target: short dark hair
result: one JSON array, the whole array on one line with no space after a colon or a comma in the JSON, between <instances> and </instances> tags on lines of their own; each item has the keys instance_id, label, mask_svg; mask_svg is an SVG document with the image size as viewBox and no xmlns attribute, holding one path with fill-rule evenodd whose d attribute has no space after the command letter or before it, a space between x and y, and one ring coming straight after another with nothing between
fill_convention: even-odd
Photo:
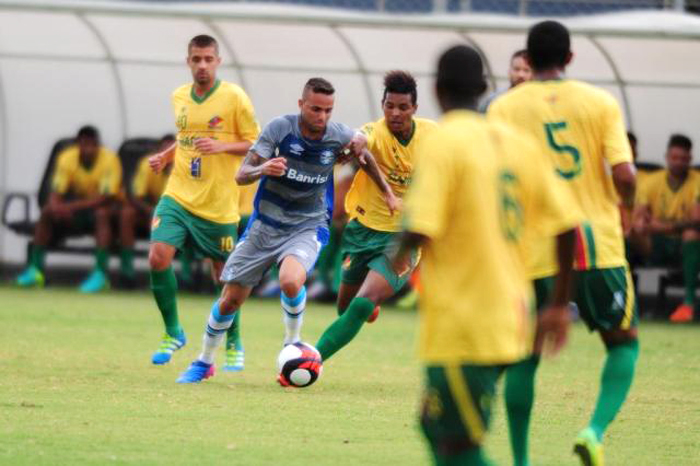
<instances>
[{"instance_id":1,"label":"short dark hair","mask_svg":"<svg viewBox=\"0 0 700 466\"><path fill-rule=\"evenodd\" d=\"M84 139L89 139L99 144L100 137L97 128L91 125L85 125L80 128L77 134L77 140Z\"/></svg>"},{"instance_id":2,"label":"short dark hair","mask_svg":"<svg viewBox=\"0 0 700 466\"><path fill-rule=\"evenodd\" d=\"M692 142L690 138L682 134L674 134L670 137L667 148L675 147L679 147L688 151L691 151L692 147Z\"/></svg>"},{"instance_id":3,"label":"short dark hair","mask_svg":"<svg viewBox=\"0 0 700 466\"><path fill-rule=\"evenodd\" d=\"M166 133L168 134L163 135L160 140L161 144L163 142L175 141L176 140L175 135L171 133Z\"/></svg>"},{"instance_id":4,"label":"short dark hair","mask_svg":"<svg viewBox=\"0 0 700 466\"><path fill-rule=\"evenodd\" d=\"M308 80L305 85L303 91L304 95L308 92L319 93L327 95L332 95L336 92L333 86L328 80L320 77L313 77Z\"/></svg>"},{"instance_id":5,"label":"short dark hair","mask_svg":"<svg viewBox=\"0 0 700 466\"><path fill-rule=\"evenodd\" d=\"M570 52L570 35L568 29L561 23L555 21L548 20L536 24L530 29L527 40L527 54L533 69L538 71L564 67Z\"/></svg>"},{"instance_id":6,"label":"short dark hair","mask_svg":"<svg viewBox=\"0 0 700 466\"><path fill-rule=\"evenodd\" d=\"M388 93L406 94L411 94L411 100L413 105L416 105L417 101L417 85L414 77L408 71L393 70L385 74L384 79L384 91L382 101L383 103L385 101Z\"/></svg>"},{"instance_id":7,"label":"short dark hair","mask_svg":"<svg viewBox=\"0 0 700 466\"><path fill-rule=\"evenodd\" d=\"M525 49L520 49L513 53L511 57L511 61L515 59L516 58L522 58L527 59L527 50Z\"/></svg>"},{"instance_id":8,"label":"short dark hair","mask_svg":"<svg viewBox=\"0 0 700 466\"><path fill-rule=\"evenodd\" d=\"M193 47L204 48L213 46L218 54L218 44L217 40L213 37L205 34L201 34L196 36L191 39L188 45L188 53L190 53Z\"/></svg>"},{"instance_id":9,"label":"short dark hair","mask_svg":"<svg viewBox=\"0 0 700 466\"><path fill-rule=\"evenodd\" d=\"M456 106L471 106L475 104L479 96L484 93L487 87L483 72L483 62L477 51L467 45L456 45L444 52L439 59L437 72L436 87L439 94Z\"/></svg>"},{"instance_id":10,"label":"short dark hair","mask_svg":"<svg viewBox=\"0 0 700 466\"><path fill-rule=\"evenodd\" d=\"M632 143L636 144L637 142L637 138L635 134L631 131L627 131L627 136L629 141Z\"/></svg>"}]
</instances>

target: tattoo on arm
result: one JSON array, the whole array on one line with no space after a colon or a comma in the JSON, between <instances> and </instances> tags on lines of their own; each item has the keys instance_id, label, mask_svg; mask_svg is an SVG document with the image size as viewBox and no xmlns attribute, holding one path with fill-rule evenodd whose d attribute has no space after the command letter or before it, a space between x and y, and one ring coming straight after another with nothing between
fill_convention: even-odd
<instances>
[{"instance_id":1,"label":"tattoo on arm","mask_svg":"<svg viewBox=\"0 0 700 466\"><path fill-rule=\"evenodd\" d=\"M246 156L236 176L236 182L240 185L245 185L252 184L260 178L262 174L261 166L265 161L262 157L253 151L249 151Z\"/></svg>"}]
</instances>

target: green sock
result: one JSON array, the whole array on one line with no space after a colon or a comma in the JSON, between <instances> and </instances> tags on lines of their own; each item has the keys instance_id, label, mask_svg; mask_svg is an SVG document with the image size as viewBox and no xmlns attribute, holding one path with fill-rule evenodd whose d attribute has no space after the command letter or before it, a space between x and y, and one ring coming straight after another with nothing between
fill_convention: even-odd
<instances>
[{"instance_id":1,"label":"green sock","mask_svg":"<svg viewBox=\"0 0 700 466\"><path fill-rule=\"evenodd\" d=\"M194 260L194 250L190 247L185 247L179 257L181 268L180 277L184 282L188 283L192 283L192 264Z\"/></svg>"},{"instance_id":2,"label":"green sock","mask_svg":"<svg viewBox=\"0 0 700 466\"><path fill-rule=\"evenodd\" d=\"M242 350L243 348L242 342L240 336L240 316L241 312L239 310L234 313L234 317L231 325L227 331L226 349L228 350L231 349Z\"/></svg>"},{"instance_id":3,"label":"green sock","mask_svg":"<svg viewBox=\"0 0 700 466\"><path fill-rule=\"evenodd\" d=\"M698 274L700 271L700 241L690 241L688 242L684 242L681 249L683 273L685 286L685 292L684 303L693 306L695 302L695 297L697 278Z\"/></svg>"},{"instance_id":4,"label":"green sock","mask_svg":"<svg viewBox=\"0 0 700 466\"><path fill-rule=\"evenodd\" d=\"M122 247L120 251L121 271L122 276L126 277L133 278L135 274L134 267L134 249L130 247Z\"/></svg>"},{"instance_id":5,"label":"green sock","mask_svg":"<svg viewBox=\"0 0 700 466\"><path fill-rule=\"evenodd\" d=\"M176 337L182 334L182 328L179 322L176 299L177 287L177 280L172 268L171 266L162 271L150 271L151 287L155 299L162 316L165 326L167 334L173 337Z\"/></svg>"},{"instance_id":6,"label":"green sock","mask_svg":"<svg viewBox=\"0 0 700 466\"><path fill-rule=\"evenodd\" d=\"M31 249L30 261L30 265L31 265L42 271L44 270L44 266L46 251L46 247L39 245L33 245Z\"/></svg>"},{"instance_id":7,"label":"green sock","mask_svg":"<svg viewBox=\"0 0 700 466\"><path fill-rule=\"evenodd\" d=\"M351 301L346 311L339 317L328 327L319 340L316 346L324 361L328 359L339 350L346 345L355 337L374 309L375 305L371 300L361 297L357 297Z\"/></svg>"},{"instance_id":8,"label":"green sock","mask_svg":"<svg viewBox=\"0 0 700 466\"><path fill-rule=\"evenodd\" d=\"M513 455L514 465L519 466L528 465L528 443L529 427L531 412L534 401L534 391L536 370L539 363L539 357L534 355L529 358L506 369L505 398L511 447Z\"/></svg>"},{"instance_id":9,"label":"green sock","mask_svg":"<svg viewBox=\"0 0 700 466\"><path fill-rule=\"evenodd\" d=\"M622 343L608 346L607 351L607 357L601 379L601 388L593 416L590 422L590 426L601 440L607 427L615 417L624 402L633 380L636 361L639 353L639 345L637 339Z\"/></svg>"},{"instance_id":10,"label":"green sock","mask_svg":"<svg viewBox=\"0 0 700 466\"><path fill-rule=\"evenodd\" d=\"M108 268L108 262L109 256L107 248L101 248L97 247L95 251L96 265L96 269L102 271L100 272L106 273Z\"/></svg>"}]
</instances>

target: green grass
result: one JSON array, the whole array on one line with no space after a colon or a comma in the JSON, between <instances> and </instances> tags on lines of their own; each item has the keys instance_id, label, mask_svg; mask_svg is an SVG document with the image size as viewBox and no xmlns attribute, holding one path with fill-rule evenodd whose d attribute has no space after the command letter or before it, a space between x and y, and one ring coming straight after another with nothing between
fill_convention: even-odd
<instances>
[{"instance_id":1,"label":"green grass","mask_svg":"<svg viewBox=\"0 0 700 466\"><path fill-rule=\"evenodd\" d=\"M0 288L0 464L100 464L107 463L267 465L416 465L429 463L423 442L415 423L422 379L415 355L416 314L388 309L349 346L326 365L321 381L306 390L281 389L275 382L275 358L281 346L282 329L280 309L274 301L252 301L245 306L242 321L247 361L246 370L239 374L220 374L198 386L175 385L175 378L199 352L201 333L212 298L184 295L180 301L182 320L191 341L166 367L153 367L149 360L162 332L157 312L148 293L112 293L84 297L71 290L57 289L34 291ZM611 465L700 465L700 329L696 326L673 327L668 325L646 323L641 327L642 351L637 378L628 402L606 436L606 464ZM541 365L532 435L532 451L536 464L557 465L576 464L571 452L572 438L586 422L595 400L603 350L598 340L576 324L569 346L562 355ZM510 464L503 408L499 402L487 448L498 464ZM304 338L313 343L335 315L330 306L311 305L306 314Z\"/></svg>"}]
</instances>

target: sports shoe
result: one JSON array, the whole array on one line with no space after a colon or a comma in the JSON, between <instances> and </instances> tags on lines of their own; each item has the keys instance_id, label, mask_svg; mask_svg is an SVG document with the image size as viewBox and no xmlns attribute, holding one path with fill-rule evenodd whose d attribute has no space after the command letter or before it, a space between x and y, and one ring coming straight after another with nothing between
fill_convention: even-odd
<instances>
[{"instance_id":1,"label":"sports shoe","mask_svg":"<svg viewBox=\"0 0 700 466\"><path fill-rule=\"evenodd\" d=\"M43 287L45 283L45 279L43 274L36 266L30 265L18 276L16 281L17 285L24 287L33 287L31 286Z\"/></svg>"},{"instance_id":2,"label":"sports shoe","mask_svg":"<svg viewBox=\"0 0 700 466\"><path fill-rule=\"evenodd\" d=\"M178 350L186 345L186 338L184 332L177 337L173 337L167 334L164 334L162 341L157 351L152 355L152 364L160 365L168 363L171 359L173 352Z\"/></svg>"},{"instance_id":3,"label":"sports shoe","mask_svg":"<svg viewBox=\"0 0 700 466\"><path fill-rule=\"evenodd\" d=\"M376 306L370 316L368 317L366 322L368 323L372 323L376 321L378 317L380 310L380 306Z\"/></svg>"},{"instance_id":4,"label":"sports shoe","mask_svg":"<svg viewBox=\"0 0 700 466\"><path fill-rule=\"evenodd\" d=\"M105 273L98 269L95 269L81 284L79 288L79 292L88 294L95 293L109 288L109 281Z\"/></svg>"},{"instance_id":5,"label":"sports shoe","mask_svg":"<svg viewBox=\"0 0 700 466\"><path fill-rule=\"evenodd\" d=\"M579 433L575 442L574 449L574 453L578 455L581 461L581 464L585 466L604 466L603 453L603 447L596 434L590 426Z\"/></svg>"},{"instance_id":6,"label":"sports shoe","mask_svg":"<svg viewBox=\"0 0 700 466\"><path fill-rule=\"evenodd\" d=\"M236 372L244 370L244 350L242 349L231 348L226 351L226 359L225 363L223 367L223 371L232 372Z\"/></svg>"},{"instance_id":7,"label":"sports shoe","mask_svg":"<svg viewBox=\"0 0 700 466\"><path fill-rule=\"evenodd\" d=\"M215 372L215 368L214 364L207 364L196 359L181 376L175 381L178 383L198 383L213 376Z\"/></svg>"},{"instance_id":8,"label":"sports shoe","mask_svg":"<svg viewBox=\"0 0 700 466\"><path fill-rule=\"evenodd\" d=\"M676 308L676 310L672 313L670 317L670 321L676 323L685 323L693 321L694 313L693 306L686 304L682 304Z\"/></svg>"}]
</instances>

